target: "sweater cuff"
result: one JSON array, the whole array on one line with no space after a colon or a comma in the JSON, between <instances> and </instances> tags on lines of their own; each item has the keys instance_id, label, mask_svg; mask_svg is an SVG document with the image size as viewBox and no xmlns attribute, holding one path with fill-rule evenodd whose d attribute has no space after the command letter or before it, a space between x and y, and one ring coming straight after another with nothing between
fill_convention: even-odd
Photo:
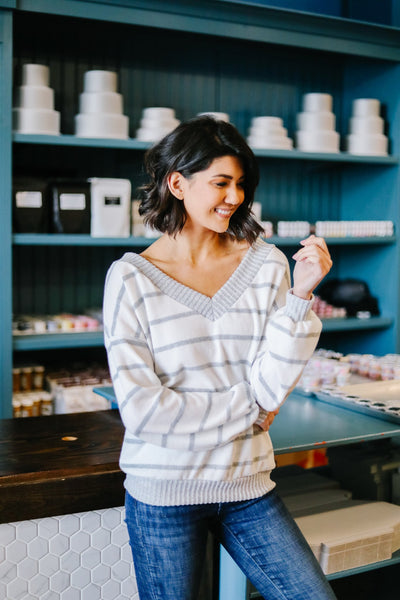
<instances>
[{"instance_id":1,"label":"sweater cuff","mask_svg":"<svg viewBox=\"0 0 400 600\"><path fill-rule=\"evenodd\" d=\"M312 306L314 302L314 296L313 294L310 300L306 300L297 296L292 293L292 289L289 289L286 296L286 303L285 314L289 317L294 321L301 321L305 320L308 316Z\"/></svg>"}]
</instances>

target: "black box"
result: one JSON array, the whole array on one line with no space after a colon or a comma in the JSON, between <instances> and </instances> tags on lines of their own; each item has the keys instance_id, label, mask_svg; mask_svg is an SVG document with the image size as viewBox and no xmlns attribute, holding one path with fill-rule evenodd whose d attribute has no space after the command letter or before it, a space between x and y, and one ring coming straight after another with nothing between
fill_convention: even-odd
<instances>
[{"instance_id":1,"label":"black box","mask_svg":"<svg viewBox=\"0 0 400 600\"><path fill-rule=\"evenodd\" d=\"M51 181L52 207L52 231L56 233L90 234L90 184L86 181L80 181L65 180L61 181Z\"/></svg>"},{"instance_id":2,"label":"black box","mask_svg":"<svg viewBox=\"0 0 400 600\"><path fill-rule=\"evenodd\" d=\"M16 233L48 233L50 225L50 213L49 190L47 181L34 178L20 177L13 180L13 231Z\"/></svg>"}]
</instances>

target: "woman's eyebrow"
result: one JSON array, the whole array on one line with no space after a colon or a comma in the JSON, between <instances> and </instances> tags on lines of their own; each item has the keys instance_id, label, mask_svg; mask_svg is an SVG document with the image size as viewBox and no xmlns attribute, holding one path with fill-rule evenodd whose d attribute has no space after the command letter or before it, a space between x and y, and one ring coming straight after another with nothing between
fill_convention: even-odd
<instances>
[{"instance_id":1,"label":"woman's eyebrow","mask_svg":"<svg viewBox=\"0 0 400 600\"><path fill-rule=\"evenodd\" d=\"M214 177L223 177L231 180L235 178L231 175L226 174L222 173L220 174L215 174L211 176ZM239 180L245 178L245 175L241 175L243 176L239 177Z\"/></svg>"}]
</instances>

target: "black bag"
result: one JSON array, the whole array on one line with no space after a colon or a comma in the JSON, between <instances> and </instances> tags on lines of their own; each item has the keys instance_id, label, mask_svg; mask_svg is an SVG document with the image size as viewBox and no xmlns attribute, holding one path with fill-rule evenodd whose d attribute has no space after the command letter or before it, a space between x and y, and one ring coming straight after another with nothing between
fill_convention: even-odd
<instances>
[{"instance_id":1,"label":"black bag","mask_svg":"<svg viewBox=\"0 0 400 600\"><path fill-rule=\"evenodd\" d=\"M335 279L331 279L320 285L317 291L318 296L330 304L336 307L345 307L348 316L356 316L358 312L368 312L372 317L380 314L377 298L372 296L366 282L360 280L348 278L343 280Z\"/></svg>"}]
</instances>

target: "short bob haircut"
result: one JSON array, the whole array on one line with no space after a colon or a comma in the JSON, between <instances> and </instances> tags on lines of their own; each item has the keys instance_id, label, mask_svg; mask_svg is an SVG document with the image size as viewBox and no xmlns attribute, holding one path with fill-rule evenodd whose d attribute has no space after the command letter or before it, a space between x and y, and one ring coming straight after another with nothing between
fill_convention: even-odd
<instances>
[{"instance_id":1,"label":"short bob haircut","mask_svg":"<svg viewBox=\"0 0 400 600\"><path fill-rule=\"evenodd\" d=\"M186 219L186 213L183 202L171 194L168 185L168 176L176 171L188 179L196 173L207 169L216 158L227 156L237 157L241 163L244 173L244 201L231 217L227 233L239 240L245 239L251 244L263 231L261 225L256 221L251 212L255 191L259 181L259 170L255 156L243 138L232 124L207 116L199 116L182 123L155 145L146 152L144 162L150 181L140 188L144 196L141 202L139 210L144 219L145 224L161 232L174 236L183 229Z\"/></svg>"}]
</instances>

